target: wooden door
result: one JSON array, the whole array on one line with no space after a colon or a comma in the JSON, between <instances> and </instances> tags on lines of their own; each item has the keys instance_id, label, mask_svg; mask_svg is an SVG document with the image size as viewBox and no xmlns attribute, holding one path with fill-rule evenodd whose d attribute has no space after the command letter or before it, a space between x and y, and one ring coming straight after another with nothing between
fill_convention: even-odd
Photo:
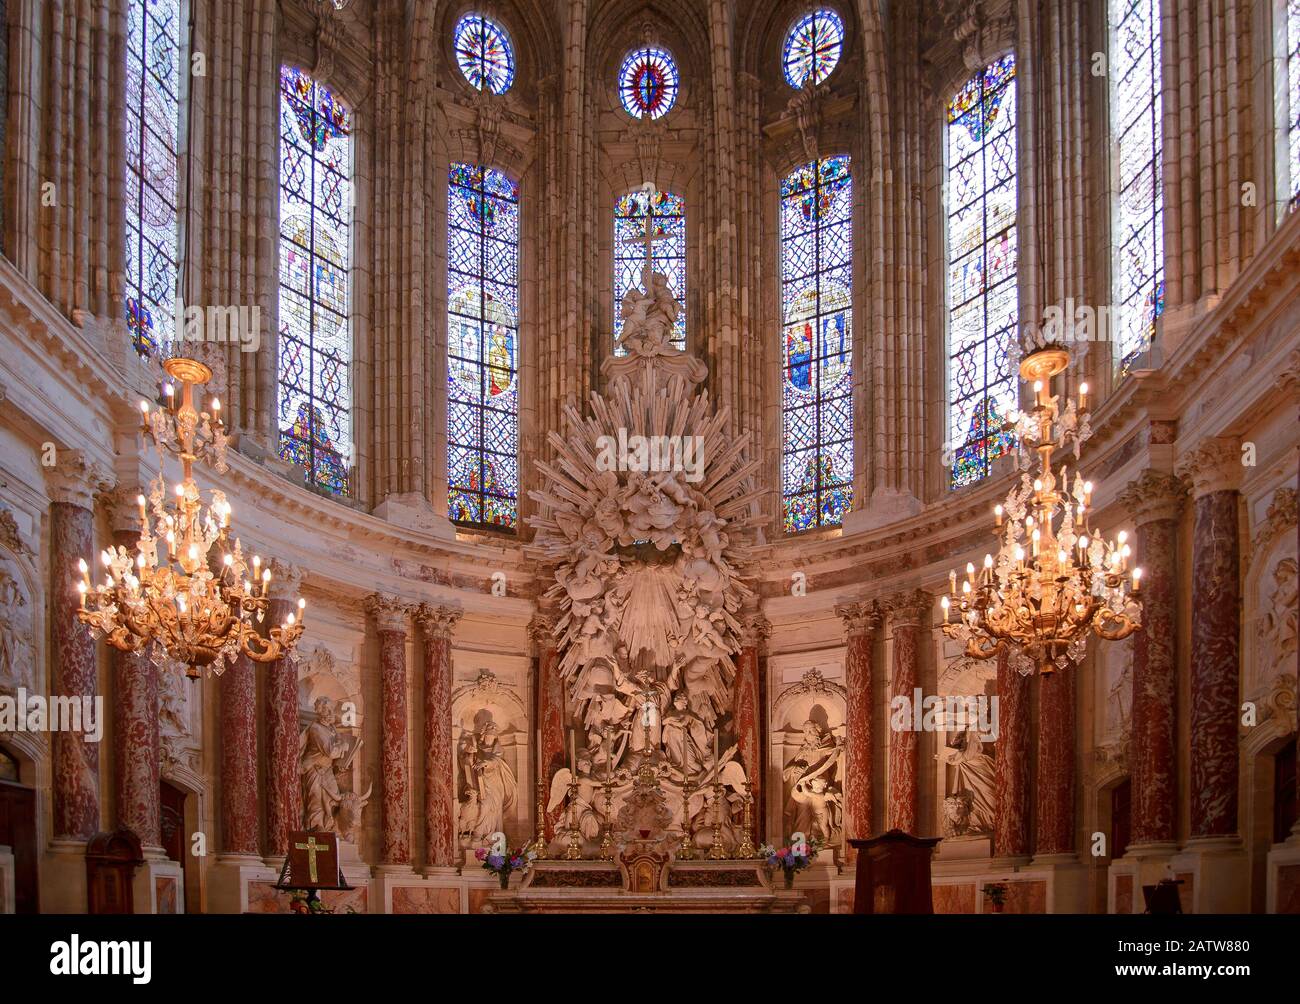
<instances>
[{"instance_id":1,"label":"wooden door","mask_svg":"<svg viewBox=\"0 0 1300 1004\"><path fill-rule=\"evenodd\" d=\"M186 792L163 779L160 783L160 816L162 845L168 857L181 865L182 873L180 886L184 890L188 855L185 824Z\"/></svg>"},{"instance_id":2,"label":"wooden door","mask_svg":"<svg viewBox=\"0 0 1300 1004\"><path fill-rule=\"evenodd\" d=\"M0 780L0 845L8 845L12 850L15 863L15 909L17 914L33 914L39 911L37 843L36 832L36 802L34 789L21 784Z\"/></svg>"}]
</instances>

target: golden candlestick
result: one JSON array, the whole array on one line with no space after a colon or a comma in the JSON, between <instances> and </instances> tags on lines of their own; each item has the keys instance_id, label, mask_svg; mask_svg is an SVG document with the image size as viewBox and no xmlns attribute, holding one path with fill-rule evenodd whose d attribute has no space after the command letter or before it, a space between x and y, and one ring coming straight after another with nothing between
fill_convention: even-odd
<instances>
[{"instance_id":1,"label":"golden candlestick","mask_svg":"<svg viewBox=\"0 0 1300 1004\"><path fill-rule=\"evenodd\" d=\"M546 851L547 845L545 832L546 828L546 815L545 784L539 773L536 789L536 825L532 848L538 859L545 859L547 855Z\"/></svg>"},{"instance_id":2,"label":"golden candlestick","mask_svg":"<svg viewBox=\"0 0 1300 1004\"><path fill-rule=\"evenodd\" d=\"M693 860L696 855L694 844L694 832L691 825L690 810L690 800L697 787L691 780L685 779L682 786L683 796L683 816L682 827L684 839L677 858L684 861Z\"/></svg>"},{"instance_id":3,"label":"golden candlestick","mask_svg":"<svg viewBox=\"0 0 1300 1004\"><path fill-rule=\"evenodd\" d=\"M568 818L570 826L568 834L568 844L563 857L567 860L582 860L582 837L577 825L576 805L578 790L578 785L575 779L569 783L568 790L569 801Z\"/></svg>"},{"instance_id":4,"label":"golden candlestick","mask_svg":"<svg viewBox=\"0 0 1300 1004\"><path fill-rule=\"evenodd\" d=\"M604 791L605 822L604 833L599 852L599 859L609 861L614 860L614 841L612 835L612 779L608 777L603 785Z\"/></svg>"},{"instance_id":5,"label":"golden candlestick","mask_svg":"<svg viewBox=\"0 0 1300 1004\"><path fill-rule=\"evenodd\" d=\"M746 780L743 808L742 827L742 839L734 854L735 859L748 859L757 857L757 850L752 839L752 805L753 801L751 784Z\"/></svg>"},{"instance_id":6,"label":"golden candlestick","mask_svg":"<svg viewBox=\"0 0 1300 1004\"><path fill-rule=\"evenodd\" d=\"M727 851L723 848L721 831L722 813L723 788L720 782L714 781L714 820L711 846L706 858L710 860L722 860L728 858Z\"/></svg>"}]
</instances>

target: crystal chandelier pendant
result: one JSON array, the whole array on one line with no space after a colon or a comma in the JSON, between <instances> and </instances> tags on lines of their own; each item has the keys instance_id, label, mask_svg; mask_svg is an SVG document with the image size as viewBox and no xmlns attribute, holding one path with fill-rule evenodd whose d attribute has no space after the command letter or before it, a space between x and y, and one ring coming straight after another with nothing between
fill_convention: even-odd
<instances>
[{"instance_id":1,"label":"crystal chandelier pendant","mask_svg":"<svg viewBox=\"0 0 1300 1004\"><path fill-rule=\"evenodd\" d=\"M1045 676L1082 660L1091 633L1107 641L1129 637L1140 625L1141 568L1128 569L1132 551L1122 531L1114 541L1103 541L1088 524L1094 487L1075 467L1072 481L1066 463L1053 470L1053 453L1071 451L1077 465L1083 444L1091 435L1086 384L1079 384L1077 401L1068 399L1064 411L1050 390L1051 379L1068 369L1069 355L1062 347L1048 346L1021 360L1020 377L1033 385L1034 406L1014 419L1021 457L1021 481L994 510L994 534L998 541L997 555L987 554L979 574L970 562L960 588L956 571L950 572L948 594L942 597L945 635L962 643L967 656L986 660L1008 648L1013 667L1025 675L1035 670ZM1037 454L1036 469L1029 454Z\"/></svg>"},{"instance_id":2,"label":"crystal chandelier pendant","mask_svg":"<svg viewBox=\"0 0 1300 1004\"><path fill-rule=\"evenodd\" d=\"M156 410L141 401L142 434L153 441L159 456L159 475L150 487L149 497L137 496L141 532L134 553L124 547L110 547L101 552L105 580L92 586L88 563L79 561L80 620L120 651L137 652L149 645L155 666L164 658L185 665L187 677L198 678L206 667L219 673L225 662L242 654L257 662L269 662L289 652L302 634L305 600L298 599L295 612L263 635L256 629L266 618L271 573L256 554L248 563L239 540L230 536L231 507L220 490L212 490L206 503L193 477L193 464L205 460L220 474L228 469L225 462L226 438L218 399L212 398L209 411L199 412L194 403L195 389L211 380L211 370L198 360L175 356L164 363L165 372L182 386L179 397L172 382L163 387L164 406ZM181 461L182 478L169 493L164 478L164 460L168 455Z\"/></svg>"}]
</instances>

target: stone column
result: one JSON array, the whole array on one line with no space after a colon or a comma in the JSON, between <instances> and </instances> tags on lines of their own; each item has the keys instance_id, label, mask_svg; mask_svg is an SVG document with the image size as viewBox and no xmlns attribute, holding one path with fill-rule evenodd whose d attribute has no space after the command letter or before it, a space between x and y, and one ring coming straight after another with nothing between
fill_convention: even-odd
<instances>
[{"instance_id":1,"label":"stone column","mask_svg":"<svg viewBox=\"0 0 1300 1004\"><path fill-rule=\"evenodd\" d=\"M1045 856L1073 856L1075 839L1075 694L1077 666L1070 666L1047 675L1038 674L1039 706L1037 738L1036 813L1035 859Z\"/></svg>"},{"instance_id":2,"label":"stone column","mask_svg":"<svg viewBox=\"0 0 1300 1004\"><path fill-rule=\"evenodd\" d=\"M865 839L873 834L873 748L872 711L874 646L883 618L879 603L871 601L836 605L835 612L844 621L847 649L845 665L846 689L846 715L844 803L845 812L844 833L849 839ZM849 848L849 856L854 857L856 852Z\"/></svg>"},{"instance_id":3,"label":"stone column","mask_svg":"<svg viewBox=\"0 0 1300 1004\"><path fill-rule=\"evenodd\" d=\"M116 789L116 825L133 831L147 849L161 851L160 788L159 677L149 653L128 653L112 648L114 691L114 778ZM138 497L139 487L118 488L106 497L114 544L135 554L140 532Z\"/></svg>"},{"instance_id":4,"label":"stone column","mask_svg":"<svg viewBox=\"0 0 1300 1004\"><path fill-rule=\"evenodd\" d=\"M932 597L922 590L907 590L891 597L884 603L889 614L893 643L893 665L890 690L891 698L904 697L910 702L914 700L914 691L919 685L919 663L921 638L930 625L933 604ZM897 829L917 835L919 822L918 745L919 738L916 732L909 728L891 732L889 746L889 769L885 829Z\"/></svg>"},{"instance_id":5,"label":"stone column","mask_svg":"<svg viewBox=\"0 0 1300 1004\"><path fill-rule=\"evenodd\" d=\"M379 645L381 708L381 802L382 834L381 866L389 870L409 870L411 865L411 822L406 648L408 607L392 595L372 594L366 601L367 610L375 619L378 631Z\"/></svg>"},{"instance_id":6,"label":"stone column","mask_svg":"<svg viewBox=\"0 0 1300 1004\"><path fill-rule=\"evenodd\" d=\"M559 675L558 655L552 617L538 611L529 623L528 630L534 646L537 661L536 690L536 728L541 731L542 751L537 769L548 793L551 776L564 764L564 685ZM553 839L563 808L558 808L548 815L545 824L546 839Z\"/></svg>"},{"instance_id":7,"label":"stone column","mask_svg":"<svg viewBox=\"0 0 1300 1004\"><path fill-rule=\"evenodd\" d=\"M1190 837L1195 838L1230 837L1238 833L1238 752L1240 597L1239 498L1237 490L1242 470L1240 449L1234 441L1215 439L1202 444L1179 461L1179 471L1191 480L1195 499L1195 519L1193 533L1191 671L1190 715L1191 779Z\"/></svg>"},{"instance_id":8,"label":"stone column","mask_svg":"<svg viewBox=\"0 0 1300 1004\"><path fill-rule=\"evenodd\" d=\"M993 845L993 858L1028 860L1030 855L1028 785L1029 693L1030 679L1012 666L1008 651L1004 647L997 655L998 735L995 746L995 775L996 791Z\"/></svg>"},{"instance_id":9,"label":"stone column","mask_svg":"<svg viewBox=\"0 0 1300 1004\"><path fill-rule=\"evenodd\" d=\"M299 768L298 674L296 658L283 656L268 665L265 698L265 730L267 746L266 813L267 855L278 868L288 853L288 834L303 825ZM277 626L284 622L290 613L296 613L302 578L301 569L273 557L270 564L269 602L266 622L268 626Z\"/></svg>"},{"instance_id":10,"label":"stone column","mask_svg":"<svg viewBox=\"0 0 1300 1004\"><path fill-rule=\"evenodd\" d=\"M219 677L218 688L220 711L221 763L220 775L221 787L221 851L230 855L255 856L259 854L258 825L257 732L256 709L256 666L247 656L241 655Z\"/></svg>"},{"instance_id":11,"label":"stone column","mask_svg":"<svg viewBox=\"0 0 1300 1004\"><path fill-rule=\"evenodd\" d=\"M1180 479L1172 475L1149 469L1128 485L1119 498L1135 522L1134 562L1143 569L1142 592L1142 626L1133 639L1131 727L1129 758L1132 795L1131 850L1138 854L1171 853L1176 849L1176 815L1177 799L1175 737L1177 608L1178 520L1187 488Z\"/></svg>"},{"instance_id":12,"label":"stone column","mask_svg":"<svg viewBox=\"0 0 1300 1004\"><path fill-rule=\"evenodd\" d=\"M753 800L753 819L757 822L764 818L761 814L763 788L760 683L760 654L772 632L770 624L761 612L751 611L742 620L741 651L737 659L737 669L733 693L733 721L740 757L748 779ZM760 834L756 842L762 843Z\"/></svg>"},{"instance_id":13,"label":"stone column","mask_svg":"<svg viewBox=\"0 0 1300 1004\"><path fill-rule=\"evenodd\" d=\"M455 830L455 764L453 753L451 696L453 675L451 648L452 633L461 616L459 608L425 605L415 614L424 636L424 729L423 733L426 859L429 868L450 868L456 864L457 844Z\"/></svg>"},{"instance_id":14,"label":"stone column","mask_svg":"<svg viewBox=\"0 0 1300 1004\"><path fill-rule=\"evenodd\" d=\"M106 472L79 451L61 451L58 464L49 471L51 589L50 608L53 663L55 667L53 695L93 701L97 695L96 646L88 628L76 618L81 601L75 585L81 580L77 562L83 558L91 568L92 581L99 581L103 571L93 549L93 495L106 479ZM100 829L99 750L97 743L86 742L81 732L59 730L52 734L52 773L53 839L85 842Z\"/></svg>"}]
</instances>

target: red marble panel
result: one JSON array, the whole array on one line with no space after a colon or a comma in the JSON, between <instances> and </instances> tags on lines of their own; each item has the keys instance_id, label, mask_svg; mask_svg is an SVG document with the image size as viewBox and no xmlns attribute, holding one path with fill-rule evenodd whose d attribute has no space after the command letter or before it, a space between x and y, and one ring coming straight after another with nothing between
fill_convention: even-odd
<instances>
[{"instance_id":1,"label":"red marble panel","mask_svg":"<svg viewBox=\"0 0 1300 1004\"><path fill-rule=\"evenodd\" d=\"M558 653L553 644L543 644L538 655L538 691L539 697L538 720L542 735L542 750L541 759L542 777L548 788L551 776L564 765L564 706L563 683L560 677ZM549 840L554 837L563 809L561 805L548 815L546 822L546 835Z\"/></svg>"},{"instance_id":2,"label":"red marble panel","mask_svg":"<svg viewBox=\"0 0 1300 1004\"><path fill-rule=\"evenodd\" d=\"M918 786L917 771L918 764L917 733L910 729L891 731L889 747L889 778L885 829L898 829L908 833L917 833ZM890 698L904 696L911 702L918 678L917 658L918 654L917 636L920 628L913 624L899 624L894 627L893 659L894 667Z\"/></svg>"},{"instance_id":3,"label":"red marble panel","mask_svg":"<svg viewBox=\"0 0 1300 1004\"><path fill-rule=\"evenodd\" d=\"M933 885L932 890L933 909L936 914L972 914L976 912L975 904L976 888L973 883L946 883Z\"/></svg>"},{"instance_id":4,"label":"red marble panel","mask_svg":"<svg viewBox=\"0 0 1300 1004\"><path fill-rule=\"evenodd\" d=\"M75 587L80 578L76 562L83 557L93 569L100 563L92 561L93 521L91 510L69 502L52 502L50 508L51 596L50 600L51 642L56 667L54 691L56 695L93 699L97 692L95 645L86 626L76 618L81 601ZM83 731L61 730L52 734L53 835L57 838L87 839L100 829L99 796L99 745L84 741Z\"/></svg>"},{"instance_id":5,"label":"red marble panel","mask_svg":"<svg viewBox=\"0 0 1300 1004\"><path fill-rule=\"evenodd\" d=\"M392 913L397 914L460 914L460 891L453 887L398 887L392 889Z\"/></svg>"},{"instance_id":6,"label":"red marble panel","mask_svg":"<svg viewBox=\"0 0 1300 1004\"><path fill-rule=\"evenodd\" d=\"M411 825L406 662L406 636L403 631L382 629L378 631L380 648L382 804L382 862L386 864L411 864Z\"/></svg>"},{"instance_id":7,"label":"red marble panel","mask_svg":"<svg viewBox=\"0 0 1300 1004\"><path fill-rule=\"evenodd\" d=\"M450 637L444 634L425 637L424 723L425 823L428 863L435 866L450 867L455 863L456 843L454 828L455 805L451 697L452 670Z\"/></svg>"},{"instance_id":8,"label":"red marble panel","mask_svg":"<svg viewBox=\"0 0 1300 1004\"><path fill-rule=\"evenodd\" d=\"M147 655L113 650L115 739L114 744L114 772L117 794L117 824L133 831L146 847L161 847L159 696L158 670ZM115 545L134 550L138 542L139 532L118 530L113 535Z\"/></svg>"},{"instance_id":9,"label":"red marble panel","mask_svg":"<svg viewBox=\"0 0 1300 1004\"><path fill-rule=\"evenodd\" d=\"M760 754L759 687L759 661L757 647L748 645L742 648L737 659L737 669L733 691L733 720L740 756L751 786L751 792L757 805L760 799L762 777L758 767Z\"/></svg>"},{"instance_id":10,"label":"red marble panel","mask_svg":"<svg viewBox=\"0 0 1300 1004\"><path fill-rule=\"evenodd\" d=\"M258 855L258 805L256 683L254 663L242 655L220 675L218 686L221 724L221 850L232 853Z\"/></svg>"},{"instance_id":11,"label":"red marble panel","mask_svg":"<svg viewBox=\"0 0 1300 1004\"><path fill-rule=\"evenodd\" d=\"M1137 525L1135 542L1143 569L1143 627L1135 634L1133 658L1130 764L1132 787L1132 843L1171 842L1175 839L1175 683L1177 523L1172 519L1161 519Z\"/></svg>"},{"instance_id":12,"label":"red marble panel","mask_svg":"<svg viewBox=\"0 0 1300 1004\"><path fill-rule=\"evenodd\" d=\"M995 816L993 854L998 857L1024 856L1030 854L1029 831L1028 783L1029 695L1030 678L1012 668L1006 650L997 655L998 738L995 743Z\"/></svg>"},{"instance_id":13,"label":"red marble panel","mask_svg":"<svg viewBox=\"0 0 1300 1004\"><path fill-rule=\"evenodd\" d=\"M468 891L468 912L471 914L479 914L483 913L483 909L492 893L500 889L476 888L470 888Z\"/></svg>"},{"instance_id":14,"label":"red marble panel","mask_svg":"<svg viewBox=\"0 0 1300 1004\"><path fill-rule=\"evenodd\" d=\"M1238 736L1240 599L1238 521L1238 493L1233 490L1211 491L1196 499L1193 538L1190 743L1191 747L1191 837L1235 834L1238 823Z\"/></svg>"},{"instance_id":15,"label":"red marble panel","mask_svg":"<svg viewBox=\"0 0 1300 1004\"><path fill-rule=\"evenodd\" d=\"M298 694L296 665L291 659L283 658L268 664L266 685L266 721L267 767L266 776L267 854L282 856L288 854L288 834L301 826L302 817L298 757ZM267 619L270 624L279 625L297 608L292 599L276 597L269 601Z\"/></svg>"},{"instance_id":16,"label":"red marble panel","mask_svg":"<svg viewBox=\"0 0 1300 1004\"><path fill-rule=\"evenodd\" d=\"M1015 881L1007 883L1008 889L1003 912L1018 914L1046 914L1046 882L1041 880L1034 881Z\"/></svg>"},{"instance_id":17,"label":"red marble panel","mask_svg":"<svg viewBox=\"0 0 1300 1004\"><path fill-rule=\"evenodd\" d=\"M855 900L855 890L852 886L839 889L837 895L837 912L841 914L852 914Z\"/></svg>"},{"instance_id":18,"label":"red marble panel","mask_svg":"<svg viewBox=\"0 0 1300 1004\"><path fill-rule=\"evenodd\" d=\"M1129 874L1121 874L1116 876L1115 883L1115 914L1131 914L1133 910L1133 876Z\"/></svg>"},{"instance_id":19,"label":"red marble panel","mask_svg":"<svg viewBox=\"0 0 1300 1004\"><path fill-rule=\"evenodd\" d=\"M845 787L846 835L852 839L864 839L871 836L872 806L872 721L871 717L873 634L859 630L848 637L845 669L846 677L846 780Z\"/></svg>"},{"instance_id":20,"label":"red marble panel","mask_svg":"<svg viewBox=\"0 0 1300 1004\"><path fill-rule=\"evenodd\" d=\"M1074 851L1075 825L1075 708L1074 692L1077 670L1073 666L1044 676L1039 674L1038 767L1036 782L1037 843L1036 854L1068 853Z\"/></svg>"},{"instance_id":21,"label":"red marble panel","mask_svg":"<svg viewBox=\"0 0 1300 1004\"><path fill-rule=\"evenodd\" d=\"M174 915L178 913L178 899L177 882L174 877L166 876L155 876L155 888L156 910L158 914Z\"/></svg>"}]
</instances>

